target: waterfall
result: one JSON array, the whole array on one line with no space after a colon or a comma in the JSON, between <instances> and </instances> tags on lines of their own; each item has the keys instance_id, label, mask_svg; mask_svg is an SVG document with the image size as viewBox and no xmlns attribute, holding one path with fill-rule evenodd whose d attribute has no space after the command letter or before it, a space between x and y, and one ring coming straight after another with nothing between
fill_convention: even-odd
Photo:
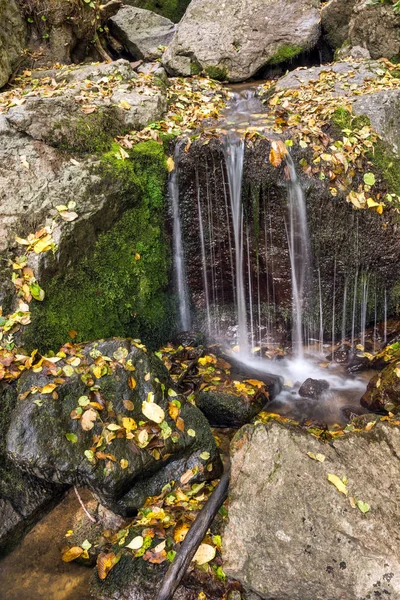
<instances>
[{"instance_id":1,"label":"waterfall","mask_svg":"<svg viewBox=\"0 0 400 600\"><path fill-rule=\"evenodd\" d=\"M175 146L174 159L175 167L170 176L168 185L169 191L169 196L172 204L173 220L173 237L174 259L174 267L178 296L179 305L180 325L181 329L186 331L191 328L190 310L189 297L186 279L186 273L185 262L182 239L182 232L179 202L179 177L178 170L180 150L183 143L182 141Z\"/></svg>"},{"instance_id":2,"label":"waterfall","mask_svg":"<svg viewBox=\"0 0 400 600\"><path fill-rule=\"evenodd\" d=\"M236 303L236 309L238 333L238 342L241 352L247 353L248 345L248 339L247 322L243 259L244 255L243 224L243 210L241 189L242 185L244 154L244 140L231 133L225 137L223 146L226 163L233 227L235 255Z\"/></svg>"},{"instance_id":3,"label":"waterfall","mask_svg":"<svg viewBox=\"0 0 400 600\"><path fill-rule=\"evenodd\" d=\"M289 173L289 226L287 226L287 230L292 281L292 346L295 354L300 358L304 356L303 339L303 317L305 298L310 280L310 270L311 266L310 255L310 246L308 232L306 208L305 200L302 188L296 172L295 166L289 153L287 154L286 161Z\"/></svg>"}]
</instances>

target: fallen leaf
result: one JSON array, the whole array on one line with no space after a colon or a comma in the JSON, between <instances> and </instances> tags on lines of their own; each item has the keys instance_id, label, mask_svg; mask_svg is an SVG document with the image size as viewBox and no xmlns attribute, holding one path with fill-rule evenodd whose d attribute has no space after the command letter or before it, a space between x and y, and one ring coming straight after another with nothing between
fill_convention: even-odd
<instances>
[{"instance_id":1,"label":"fallen leaf","mask_svg":"<svg viewBox=\"0 0 400 600\"><path fill-rule=\"evenodd\" d=\"M208 544L201 544L193 557L193 561L197 563L200 566L208 563L215 558L216 552L216 548Z\"/></svg>"},{"instance_id":2,"label":"fallen leaf","mask_svg":"<svg viewBox=\"0 0 400 600\"><path fill-rule=\"evenodd\" d=\"M348 491L346 486L343 482L337 475L327 473L329 474L327 475L329 482L330 482L337 488L339 492L343 493L346 496L348 496Z\"/></svg>"},{"instance_id":3,"label":"fallen leaf","mask_svg":"<svg viewBox=\"0 0 400 600\"><path fill-rule=\"evenodd\" d=\"M106 553L102 552L98 557L97 562L97 569L98 575L101 580L105 579L110 571L119 561L121 557L121 554L115 555L115 552Z\"/></svg>"},{"instance_id":4,"label":"fallen leaf","mask_svg":"<svg viewBox=\"0 0 400 600\"><path fill-rule=\"evenodd\" d=\"M145 416L150 420L156 423L160 424L165 419L165 415L164 411L160 406L153 402L144 401L142 404L142 411Z\"/></svg>"},{"instance_id":5,"label":"fallen leaf","mask_svg":"<svg viewBox=\"0 0 400 600\"><path fill-rule=\"evenodd\" d=\"M360 500L357 500L356 502L357 506L362 513L365 514L370 511L370 505Z\"/></svg>"},{"instance_id":6,"label":"fallen leaf","mask_svg":"<svg viewBox=\"0 0 400 600\"><path fill-rule=\"evenodd\" d=\"M80 421L82 429L85 431L88 431L92 429L97 418L97 412L91 408L84 412Z\"/></svg>"},{"instance_id":7,"label":"fallen leaf","mask_svg":"<svg viewBox=\"0 0 400 600\"><path fill-rule=\"evenodd\" d=\"M62 553L62 560L67 563L72 561L76 559L80 556L81 556L84 551L84 549L78 546L75 546L71 548Z\"/></svg>"},{"instance_id":8,"label":"fallen leaf","mask_svg":"<svg viewBox=\"0 0 400 600\"><path fill-rule=\"evenodd\" d=\"M127 548L134 550L138 550L142 547L144 542L144 538L141 536L136 536L136 537L132 539L130 543L125 546Z\"/></svg>"}]
</instances>

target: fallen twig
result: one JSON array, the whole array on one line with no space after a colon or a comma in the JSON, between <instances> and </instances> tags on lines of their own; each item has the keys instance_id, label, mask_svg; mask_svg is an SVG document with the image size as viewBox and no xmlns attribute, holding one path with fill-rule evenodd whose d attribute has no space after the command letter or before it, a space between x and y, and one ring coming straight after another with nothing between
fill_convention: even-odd
<instances>
[{"instance_id":1,"label":"fallen twig","mask_svg":"<svg viewBox=\"0 0 400 600\"><path fill-rule=\"evenodd\" d=\"M229 486L230 470L230 463L226 461L224 472L220 482L200 512L187 534L179 552L170 566L165 576L160 589L158 593L157 600L171 600L197 550L208 530L219 509L226 498Z\"/></svg>"},{"instance_id":2,"label":"fallen twig","mask_svg":"<svg viewBox=\"0 0 400 600\"><path fill-rule=\"evenodd\" d=\"M78 487L74 486L74 490L78 500L83 510L91 522L96 523L97 523L97 520L89 513L84 504L81 498L77 488Z\"/></svg>"},{"instance_id":3,"label":"fallen twig","mask_svg":"<svg viewBox=\"0 0 400 600\"><path fill-rule=\"evenodd\" d=\"M192 369L195 367L198 361L202 356L204 352L204 348L203 347L199 347L199 352L195 359L192 360L188 366L181 374L176 382L177 386L180 386L183 382Z\"/></svg>"}]
</instances>

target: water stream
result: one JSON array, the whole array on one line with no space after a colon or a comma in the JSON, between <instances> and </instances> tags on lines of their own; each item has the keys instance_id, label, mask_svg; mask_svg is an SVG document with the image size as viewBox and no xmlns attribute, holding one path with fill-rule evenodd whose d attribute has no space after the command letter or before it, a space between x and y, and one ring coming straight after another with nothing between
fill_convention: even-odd
<instances>
[{"instance_id":1,"label":"water stream","mask_svg":"<svg viewBox=\"0 0 400 600\"><path fill-rule=\"evenodd\" d=\"M180 144L175 149L175 171L171 174L169 186L173 214L174 259L181 329L186 330L192 325L202 328L210 340L224 344L228 352L234 347L235 357L250 368L256 368L260 373L280 375L286 383L284 390L271 404L269 409L281 413L336 422L344 419L343 411L360 410L359 400L366 388L367 379L350 375L334 361L335 343L345 346L347 333L351 333L351 348L366 343L371 301L374 297L375 335L377 315L377 288L371 285L369 274L358 269L344 276L334 253L331 298L331 317L324 314L325 291L322 284L320 267L313 268L305 196L290 152L286 156L287 209L283 219L287 248L277 248L271 209L267 194L258 209L262 220L258 225L243 196L243 188L246 147L242 133L253 128L258 131L268 131L268 117L255 93L255 88L234 91L224 117L222 133L222 161L217 163L214 157L204 165L197 165L195 173L195 204L185 210L195 211L198 227L190 234L197 237L202 286L200 294L203 317L191 315L190 306L192 299L187 282L184 235L182 231L179 182ZM277 302L275 284L275 263L286 254L290 263L292 354L281 360L271 360L267 350L276 347L275 334L277 315ZM329 392L317 403L299 396L300 385L309 377L329 381ZM328 326L332 333L328 344L323 338ZM387 320L386 290L383 320ZM308 308L314 304L314 317L310 318ZM343 278L342 288L337 285L339 276Z\"/></svg>"}]
</instances>

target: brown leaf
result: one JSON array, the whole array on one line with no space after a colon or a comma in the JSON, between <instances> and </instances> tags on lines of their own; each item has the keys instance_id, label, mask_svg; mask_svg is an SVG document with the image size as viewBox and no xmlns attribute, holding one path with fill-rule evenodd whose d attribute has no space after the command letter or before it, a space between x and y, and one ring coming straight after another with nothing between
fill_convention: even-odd
<instances>
[{"instance_id":1,"label":"brown leaf","mask_svg":"<svg viewBox=\"0 0 400 600\"><path fill-rule=\"evenodd\" d=\"M84 552L83 548L76 546L73 547L68 549L62 553L62 558L63 562L70 562L78 558Z\"/></svg>"},{"instance_id":2,"label":"brown leaf","mask_svg":"<svg viewBox=\"0 0 400 600\"><path fill-rule=\"evenodd\" d=\"M121 554L115 555L114 552L105 553L103 552L99 554L97 561L97 569L98 575L101 580L105 579L110 571L119 561L121 557Z\"/></svg>"},{"instance_id":3,"label":"brown leaf","mask_svg":"<svg viewBox=\"0 0 400 600\"><path fill-rule=\"evenodd\" d=\"M97 417L97 412L91 408L87 410L83 412L83 414L80 422L83 430L86 431L93 429L95 421L96 421Z\"/></svg>"}]
</instances>

